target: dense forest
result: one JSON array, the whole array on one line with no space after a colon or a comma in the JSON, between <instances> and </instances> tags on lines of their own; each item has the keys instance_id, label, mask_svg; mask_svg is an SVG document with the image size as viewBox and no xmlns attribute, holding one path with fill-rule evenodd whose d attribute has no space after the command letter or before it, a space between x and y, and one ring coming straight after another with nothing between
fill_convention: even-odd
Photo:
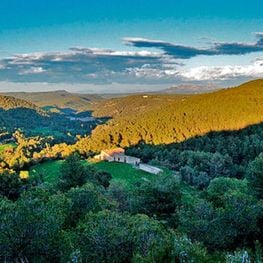
<instances>
[{"instance_id":1,"label":"dense forest","mask_svg":"<svg viewBox=\"0 0 263 263\"><path fill-rule=\"evenodd\" d=\"M102 101L94 106L93 111L94 116L110 116L112 119L104 125L100 125L93 130L90 145L90 147L97 148L106 148L116 144L125 147L138 144L141 141L151 144L167 144L175 142L180 142L198 135L204 135L211 131L234 130L245 128L246 126L259 123L263 120L263 80L256 80L244 84L238 87L218 91L212 93L197 95L139 95Z\"/></svg>"},{"instance_id":2,"label":"dense forest","mask_svg":"<svg viewBox=\"0 0 263 263\"><path fill-rule=\"evenodd\" d=\"M129 188L119 184L112 184L110 173L100 172L91 167L84 166L78 153L69 154L61 168L61 174L57 183L52 185L44 181L40 174L24 179L15 171L6 171L0 176L1 210L0 256L3 261L34 262L38 260L42 262L209 262L262 262L263 178L263 125L259 124L239 131L231 132L215 132L208 135L190 139L184 142L157 146L143 144L127 149L129 154L138 155L146 162L167 167L174 172L169 175L160 175ZM18 138L21 144L26 138Z\"/></svg>"},{"instance_id":3,"label":"dense forest","mask_svg":"<svg viewBox=\"0 0 263 263\"><path fill-rule=\"evenodd\" d=\"M108 122L95 128L91 136L81 137L74 143L54 143L53 138L49 136L27 136L21 129L13 133L14 143L0 152L0 261L5 262L165 262L217 262L238 263L263 262L263 127L262 118L263 104L262 89L263 81L256 81L231 89L208 94L188 96L135 96L132 101L125 98L112 99L102 102L97 102L94 107L94 115L113 118ZM127 154L140 157L142 161L162 168L165 172L129 186L112 181L112 175L106 171L100 171L89 165L85 165L87 158L91 157L105 146L126 146ZM42 173L29 174L27 170L34 165L52 159L63 159L58 178L55 183L47 182ZM149 128L149 137L142 135L141 130Z\"/></svg>"}]
</instances>

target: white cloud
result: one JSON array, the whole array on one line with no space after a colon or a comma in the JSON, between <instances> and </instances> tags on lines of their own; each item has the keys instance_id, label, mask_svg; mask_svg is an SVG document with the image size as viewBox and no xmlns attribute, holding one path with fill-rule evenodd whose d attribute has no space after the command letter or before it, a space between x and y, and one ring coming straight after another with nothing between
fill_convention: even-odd
<instances>
[{"instance_id":1,"label":"white cloud","mask_svg":"<svg viewBox=\"0 0 263 263\"><path fill-rule=\"evenodd\" d=\"M41 67L30 67L32 68L22 70L18 73L21 75L34 74L39 74L47 71Z\"/></svg>"},{"instance_id":2,"label":"white cloud","mask_svg":"<svg viewBox=\"0 0 263 263\"><path fill-rule=\"evenodd\" d=\"M192 68L188 70L181 71L179 74L183 79L196 81L217 80L224 80L236 78L241 77L247 77L256 78L263 77L263 60L259 59L252 64L243 66L238 65L234 66L229 65L221 66L210 66L212 67L203 66Z\"/></svg>"},{"instance_id":3,"label":"white cloud","mask_svg":"<svg viewBox=\"0 0 263 263\"><path fill-rule=\"evenodd\" d=\"M20 83L52 83L57 84L61 83L76 84L110 85L114 83L129 85L173 85L191 81L196 82L214 81L225 82L238 81L238 79L263 77L263 59L259 59L248 65L226 65L214 66L214 64L205 64L213 66L199 66L202 60L199 60L197 66L193 67L188 66L182 63L193 57L201 55L205 55L233 54L237 55L263 51L263 33L257 33L257 42L251 43L216 43L211 47L205 50L193 47L184 46L158 40L151 40L140 38L127 38L123 40L130 45L144 49L134 50L115 50L96 48L75 47L63 52L43 52L24 54L18 54L11 57L0 59L0 81L6 81ZM149 51L150 47L155 47L154 51Z\"/></svg>"}]
</instances>

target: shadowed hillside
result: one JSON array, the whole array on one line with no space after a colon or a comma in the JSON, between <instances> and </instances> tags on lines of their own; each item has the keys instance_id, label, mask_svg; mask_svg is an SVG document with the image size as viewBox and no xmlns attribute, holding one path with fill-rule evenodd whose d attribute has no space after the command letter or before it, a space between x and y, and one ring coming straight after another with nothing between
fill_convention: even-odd
<instances>
[{"instance_id":1,"label":"shadowed hillside","mask_svg":"<svg viewBox=\"0 0 263 263\"><path fill-rule=\"evenodd\" d=\"M106 124L99 126L92 132L92 140L87 142L93 149L106 147L113 145L127 146L136 144L141 141L152 144L167 144L175 142L180 142L197 135L202 135L211 131L232 130L237 130L252 124L256 124L263 121L263 80L256 80L244 84L238 87L222 90L212 93L196 95L176 95L172 96L159 95L131 96L103 101L94 107L94 116L109 116L114 118Z\"/></svg>"},{"instance_id":2,"label":"shadowed hillside","mask_svg":"<svg viewBox=\"0 0 263 263\"><path fill-rule=\"evenodd\" d=\"M89 134L96 125L103 122L103 119L90 118L90 112L83 112L79 114L67 115L66 111L62 114L58 113L48 112L32 103L22 99L18 99L10 96L0 96L0 143L7 141L12 140L12 135L16 130L20 129L24 132L26 136L51 136L58 142L63 142L72 143L76 141L75 136Z\"/></svg>"}]
</instances>

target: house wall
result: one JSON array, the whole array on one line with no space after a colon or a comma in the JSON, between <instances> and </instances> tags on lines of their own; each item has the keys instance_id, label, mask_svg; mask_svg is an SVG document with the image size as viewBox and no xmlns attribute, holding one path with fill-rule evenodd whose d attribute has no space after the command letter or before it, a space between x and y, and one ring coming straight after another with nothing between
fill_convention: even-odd
<instances>
[{"instance_id":1,"label":"house wall","mask_svg":"<svg viewBox=\"0 0 263 263\"><path fill-rule=\"evenodd\" d=\"M102 160L108 160L110 157L108 154L103 151L101 151L100 158Z\"/></svg>"},{"instance_id":2,"label":"house wall","mask_svg":"<svg viewBox=\"0 0 263 263\"><path fill-rule=\"evenodd\" d=\"M139 165L140 161L140 159L135 157L129 156L122 153L118 153L111 155L108 154L103 151L102 151L100 155L96 155L94 158L101 160L105 160L111 162L117 162L126 163L134 165Z\"/></svg>"},{"instance_id":3,"label":"house wall","mask_svg":"<svg viewBox=\"0 0 263 263\"><path fill-rule=\"evenodd\" d=\"M135 157L130 156L126 156L126 162L130 164L137 165L141 164L140 163L140 159Z\"/></svg>"},{"instance_id":4,"label":"house wall","mask_svg":"<svg viewBox=\"0 0 263 263\"><path fill-rule=\"evenodd\" d=\"M106 159L110 162L115 162L113 161L117 162L126 163L134 165L139 165L140 161L140 159L134 157L121 154L116 154Z\"/></svg>"}]
</instances>

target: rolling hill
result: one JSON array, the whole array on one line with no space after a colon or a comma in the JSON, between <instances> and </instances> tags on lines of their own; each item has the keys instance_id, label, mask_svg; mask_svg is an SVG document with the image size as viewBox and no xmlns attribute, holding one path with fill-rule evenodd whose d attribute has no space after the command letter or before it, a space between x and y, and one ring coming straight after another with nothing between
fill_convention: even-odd
<instances>
[{"instance_id":1,"label":"rolling hill","mask_svg":"<svg viewBox=\"0 0 263 263\"><path fill-rule=\"evenodd\" d=\"M35 110L38 112L42 112L43 114L43 111L38 107L34 104L23 99L16 98L11 96L8 96L0 95L0 108L1 108L5 110L13 109L18 108L25 108Z\"/></svg>"},{"instance_id":2,"label":"rolling hill","mask_svg":"<svg viewBox=\"0 0 263 263\"><path fill-rule=\"evenodd\" d=\"M21 99L25 99L35 104L40 107L50 106L54 108L63 109L68 108L73 109L77 111L84 111L88 110L95 100L100 100L101 98L100 96L91 94L76 94L70 93L64 90L58 90L53 92L15 92L5 93L2 95L12 96Z\"/></svg>"},{"instance_id":3,"label":"rolling hill","mask_svg":"<svg viewBox=\"0 0 263 263\"><path fill-rule=\"evenodd\" d=\"M108 123L97 127L93 130L91 139L83 139L82 143L86 143L93 149L100 149L114 145L125 146L133 145L143 141L150 144L169 144L175 142L180 142L192 137L199 135L203 135L211 131L234 130L241 129L250 125L259 123L263 121L263 80L255 80L233 88L225 89L211 93L195 95L141 95L124 97L102 101L94 105L94 116L108 116L112 118Z\"/></svg>"},{"instance_id":4,"label":"rolling hill","mask_svg":"<svg viewBox=\"0 0 263 263\"><path fill-rule=\"evenodd\" d=\"M48 112L32 103L25 100L16 98L11 96L6 96L0 95L0 142L5 142L11 139L14 131L20 129L24 132L26 136L52 136L58 142L65 142L72 143L76 140L75 136L89 134L91 131L101 120L88 117L84 113L76 115L76 119L71 120L67 114L63 114L51 112Z\"/></svg>"},{"instance_id":5,"label":"rolling hill","mask_svg":"<svg viewBox=\"0 0 263 263\"><path fill-rule=\"evenodd\" d=\"M212 84L203 85L191 84L181 84L183 85L178 85L165 89L156 92L154 93L165 94L198 94L216 91L216 90L220 88Z\"/></svg>"}]
</instances>

